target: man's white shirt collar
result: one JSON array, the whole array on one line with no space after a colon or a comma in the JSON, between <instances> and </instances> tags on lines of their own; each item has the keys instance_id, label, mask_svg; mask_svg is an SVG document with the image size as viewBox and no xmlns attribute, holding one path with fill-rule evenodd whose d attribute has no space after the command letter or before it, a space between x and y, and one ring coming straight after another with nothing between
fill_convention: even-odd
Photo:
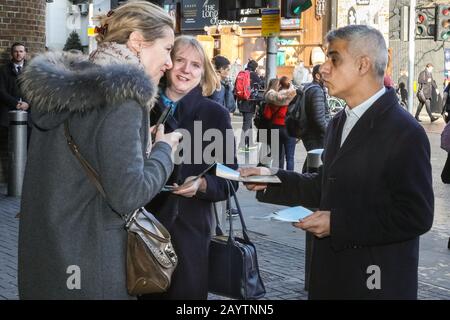
<instances>
[{"instance_id":1,"label":"man's white shirt collar","mask_svg":"<svg viewBox=\"0 0 450 320\"><path fill-rule=\"evenodd\" d=\"M344 142L353 128L366 111L374 104L374 102L378 99L386 92L386 88L383 86L381 89L368 99L352 109L347 106L345 109L346 116L346 120L343 129L341 137L341 147Z\"/></svg>"},{"instance_id":2,"label":"man's white shirt collar","mask_svg":"<svg viewBox=\"0 0 450 320\"><path fill-rule=\"evenodd\" d=\"M352 112L358 119L362 117L362 116L373 104L379 98L386 92L386 88L383 86L381 89L368 99L352 109L350 109L347 105L345 109L345 111L348 118Z\"/></svg>"}]
</instances>

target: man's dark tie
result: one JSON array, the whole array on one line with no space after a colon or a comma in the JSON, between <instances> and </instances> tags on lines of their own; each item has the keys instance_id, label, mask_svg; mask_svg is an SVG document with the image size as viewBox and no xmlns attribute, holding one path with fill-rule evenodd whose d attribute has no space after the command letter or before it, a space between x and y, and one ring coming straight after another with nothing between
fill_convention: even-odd
<instances>
[{"instance_id":1,"label":"man's dark tie","mask_svg":"<svg viewBox=\"0 0 450 320\"><path fill-rule=\"evenodd\" d=\"M17 74L20 74L21 72L22 67L21 66L17 66Z\"/></svg>"}]
</instances>

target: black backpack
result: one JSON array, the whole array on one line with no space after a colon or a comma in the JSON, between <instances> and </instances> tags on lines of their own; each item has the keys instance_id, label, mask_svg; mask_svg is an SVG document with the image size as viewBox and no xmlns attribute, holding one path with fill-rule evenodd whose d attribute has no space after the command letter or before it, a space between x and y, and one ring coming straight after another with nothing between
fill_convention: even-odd
<instances>
[{"instance_id":1,"label":"black backpack","mask_svg":"<svg viewBox=\"0 0 450 320\"><path fill-rule=\"evenodd\" d=\"M311 84L306 86L305 86L303 90L297 89L297 95L293 101L289 104L288 109L286 116L285 121L286 128L289 136L299 139L303 139L308 129L307 127L308 123L307 119L305 102L306 98L306 93L309 89L313 87L318 86L317 84Z\"/></svg>"},{"instance_id":2,"label":"black backpack","mask_svg":"<svg viewBox=\"0 0 450 320\"><path fill-rule=\"evenodd\" d=\"M265 102L261 102L256 106L256 110L255 115L253 120L254 124L257 129L267 129L267 119L265 119L264 114L263 116L265 106Z\"/></svg>"},{"instance_id":3,"label":"black backpack","mask_svg":"<svg viewBox=\"0 0 450 320\"><path fill-rule=\"evenodd\" d=\"M273 125L273 120L276 114L280 111L282 106L278 106L280 107L273 113L271 118L269 119L265 118L264 115L264 111L266 107L267 104L265 102L261 102L256 106L256 110L255 115L253 121L254 124L257 129L271 129Z\"/></svg>"}]
</instances>

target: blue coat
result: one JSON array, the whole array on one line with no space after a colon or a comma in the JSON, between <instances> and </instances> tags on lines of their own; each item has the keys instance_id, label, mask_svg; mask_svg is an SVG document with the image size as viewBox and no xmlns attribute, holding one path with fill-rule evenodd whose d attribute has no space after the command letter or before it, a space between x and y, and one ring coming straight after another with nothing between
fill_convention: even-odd
<instances>
[{"instance_id":1,"label":"blue coat","mask_svg":"<svg viewBox=\"0 0 450 320\"><path fill-rule=\"evenodd\" d=\"M269 187L265 193L258 193L258 198L263 201L291 205L299 205L331 211L331 236L322 239L314 238L309 297L313 299L417 299L419 244L419 236L430 229L433 221L434 199L432 184L429 141L423 129L410 114L400 107L394 89L389 89L364 113L340 148L341 133L346 118L344 110L337 114L327 130L322 171L318 174L299 174L280 170L278 175L283 182L281 186ZM381 289L368 290L367 282L372 273L367 270L372 265L379 266L381 273Z\"/></svg>"},{"instance_id":2,"label":"blue coat","mask_svg":"<svg viewBox=\"0 0 450 320\"><path fill-rule=\"evenodd\" d=\"M164 192L154 199L146 207L155 214L168 229L171 234L179 262L173 277L169 293L158 297L166 299L206 299L208 291L208 254L211 235L212 213L211 203L227 199L227 181L217 177L212 172L205 175L207 182L207 189L205 193L199 193L193 198L187 198L174 195ZM183 163L175 168L169 183L176 182L180 185L187 177L197 175L206 169L208 165L200 155L198 151L194 152L195 144L200 142L203 138L194 135L194 121L201 121L202 129L199 133L203 135L208 129L218 129L225 138L226 130L232 130L229 113L226 109L210 99L202 96L201 88L197 87L179 101L177 107L175 115L167 120L165 129L169 132L178 129L187 130L193 139L190 150L191 158L186 151L183 155ZM237 160L235 154L234 136L231 136L223 146L223 153L230 149L230 160L227 164L226 157L222 162L232 168L237 170ZM152 111L156 114L150 119L157 119L163 107L160 102ZM211 142L206 141L199 145L202 153ZM199 164L194 163L195 157L199 157L203 161ZM183 141L187 142L188 138L184 135Z\"/></svg>"}]
</instances>

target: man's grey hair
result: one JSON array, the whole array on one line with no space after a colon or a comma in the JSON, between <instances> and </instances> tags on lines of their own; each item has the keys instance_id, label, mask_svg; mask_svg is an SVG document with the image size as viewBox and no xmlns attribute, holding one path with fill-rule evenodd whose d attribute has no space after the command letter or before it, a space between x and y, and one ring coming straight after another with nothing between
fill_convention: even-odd
<instances>
[{"instance_id":1,"label":"man's grey hair","mask_svg":"<svg viewBox=\"0 0 450 320\"><path fill-rule=\"evenodd\" d=\"M374 28L366 25L350 25L335 30L331 30L326 36L326 40L329 44L338 39L344 40L348 42L348 49L349 53L356 57L361 54L370 57L373 62L373 69L378 77L384 77L385 71L388 61L388 52L385 41L381 32Z\"/></svg>"}]
</instances>

